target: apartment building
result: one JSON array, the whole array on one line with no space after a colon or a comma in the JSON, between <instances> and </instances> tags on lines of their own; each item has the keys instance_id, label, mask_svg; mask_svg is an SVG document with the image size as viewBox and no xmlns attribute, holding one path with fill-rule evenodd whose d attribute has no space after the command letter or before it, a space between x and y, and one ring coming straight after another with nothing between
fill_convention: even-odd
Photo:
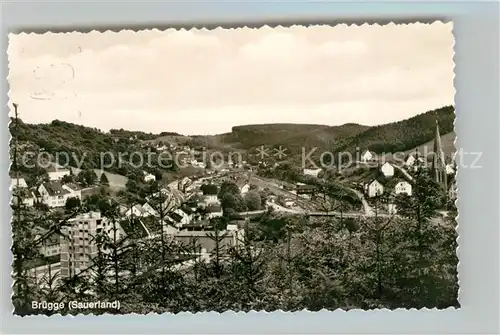
<instances>
[{"instance_id":1,"label":"apartment building","mask_svg":"<svg viewBox=\"0 0 500 335\"><path fill-rule=\"evenodd\" d=\"M70 226L66 228L67 238L61 237L61 277L70 277L78 274L93 264L93 258L97 256L98 252L97 237L103 234L113 240L120 240L126 235L118 222L113 223L103 218L99 212L89 212L78 216L70 221ZM106 251L101 249L102 253Z\"/></svg>"}]
</instances>

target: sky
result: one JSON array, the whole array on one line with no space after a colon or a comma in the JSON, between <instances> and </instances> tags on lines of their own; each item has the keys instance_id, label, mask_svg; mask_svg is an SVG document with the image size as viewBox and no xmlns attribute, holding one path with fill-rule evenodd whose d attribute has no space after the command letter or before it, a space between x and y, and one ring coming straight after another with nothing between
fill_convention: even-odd
<instances>
[{"instance_id":1,"label":"sky","mask_svg":"<svg viewBox=\"0 0 500 335\"><path fill-rule=\"evenodd\" d=\"M250 29L250 28L203 30L157 30L52 34L9 34L9 66L10 102L18 103L21 120L31 123L47 123L56 119L106 130L121 128L155 133L170 131L188 135L199 134L217 134L231 131L231 127L246 124L277 123L298 123L336 125L347 123L375 125L402 120L454 102L453 43L452 24L437 22L432 24L390 25L287 27Z\"/></svg>"}]
</instances>

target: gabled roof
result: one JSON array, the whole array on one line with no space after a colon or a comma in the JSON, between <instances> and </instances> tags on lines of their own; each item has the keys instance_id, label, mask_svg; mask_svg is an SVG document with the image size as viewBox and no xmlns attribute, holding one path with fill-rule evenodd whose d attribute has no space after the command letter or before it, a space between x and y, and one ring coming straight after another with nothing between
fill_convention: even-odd
<instances>
[{"instance_id":1,"label":"gabled roof","mask_svg":"<svg viewBox=\"0 0 500 335\"><path fill-rule=\"evenodd\" d=\"M53 181L51 182L47 182L42 184L47 191L50 196L57 196L72 193L67 190L63 188L61 183L57 181Z\"/></svg>"},{"instance_id":2,"label":"gabled roof","mask_svg":"<svg viewBox=\"0 0 500 335\"><path fill-rule=\"evenodd\" d=\"M181 210L188 215L189 215L193 214L193 210L189 207L185 205L181 207Z\"/></svg>"},{"instance_id":3,"label":"gabled roof","mask_svg":"<svg viewBox=\"0 0 500 335\"><path fill-rule=\"evenodd\" d=\"M137 204L133 206L133 208L142 214L148 213L147 212L141 205Z\"/></svg>"},{"instance_id":4,"label":"gabled roof","mask_svg":"<svg viewBox=\"0 0 500 335\"><path fill-rule=\"evenodd\" d=\"M179 223L182 221L183 217L183 216L178 213L174 212L169 214L169 217L176 222Z\"/></svg>"},{"instance_id":5,"label":"gabled roof","mask_svg":"<svg viewBox=\"0 0 500 335\"><path fill-rule=\"evenodd\" d=\"M371 185L372 183L376 182L383 186L383 184L379 179L375 178L373 179L371 179L367 184L367 185Z\"/></svg>"}]
</instances>

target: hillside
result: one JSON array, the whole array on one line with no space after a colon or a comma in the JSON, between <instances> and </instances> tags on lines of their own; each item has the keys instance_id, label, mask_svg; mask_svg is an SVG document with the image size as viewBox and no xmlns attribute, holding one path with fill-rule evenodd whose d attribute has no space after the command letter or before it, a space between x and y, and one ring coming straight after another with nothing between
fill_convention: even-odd
<instances>
[{"instance_id":1,"label":"hillside","mask_svg":"<svg viewBox=\"0 0 500 335\"><path fill-rule=\"evenodd\" d=\"M448 106L427 112L405 120L388 124L372 127L363 132L345 139L335 147L335 152L356 152L357 147L361 151L368 149L377 153L404 152L430 141L433 139L435 130L435 122L438 121L440 129L442 135L452 132L454 128L453 124L455 119L454 106Z\"/></svg>"},{"instance_id":2,"label":"hillside","mask_svg":"<svg viewBox=\"0 0 500 335\"><path fill-rule=\"evenodd\" d=\"M106 170L110 172L126 175L133 169L130 165L131 158L126 155L127 153L140 152L145 151L141 147L141 142L127 136L133 133L137 135L148 136L148 134L137 132L129 132L122 130L118 131L118 135L103 132L99 129L82 126L57 120L52 121L50 124L31 124L25 123L21 120L18 120L17 130L14 127L14 121L9 126L11 134L16 139L21 146L33 148L32 150L42 150L53 156L59 155L59 163L63 165L67 164L66 157L70 157L69 165L75 167L80 166L83 168L101 168L101 158L106 165ZM122 157L122 163L118 164L119 157ZM110 157L114 157L114 161L110 162ZM134 164L137 164L134 157ZM153 164L156 161L152 159Z\"/></svg>"},{"instance_id":3,"label":"hillside","mask_svg":"<svg viewBox=\"0 0 500 335\"><path fill-rule=\"evenodd\" d=\"M281 146L286 147L289 152L301 153L302 147L319 147L323 148L332 146L338 140L347 136L351 136L362 132L370 127L357 124L347 124L339 126L332 126L309 124L263 124L261 125L250 125L236 126L232 128L232 132L215 136L216 142L236 148L248 150L254 149L263 145L267 147L277 147Z\"/></svg>"},{"instance_id":4,"label":"hillside","mask_svg":"<svg viewBox=\"0 0 500 335\"><path fill-rule=\"evenodd\" d=\"M441 136L441 142L442 148L444 153L447 158L451 158L455 154L456 150L454 142L455 142L456 136L455 132L453 131ZM409 153L415 153L416 150L424 156L426 152L429 153L433 152L434 144L434 140L428 142L417 147L411 149L406 152Z\"/></svg>"}]
</instances>

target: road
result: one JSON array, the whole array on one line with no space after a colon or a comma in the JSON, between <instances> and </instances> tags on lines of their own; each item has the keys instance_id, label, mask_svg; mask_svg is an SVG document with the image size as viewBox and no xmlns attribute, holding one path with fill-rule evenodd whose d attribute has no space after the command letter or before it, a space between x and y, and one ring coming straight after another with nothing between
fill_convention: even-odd
<instances>
[{"instance_id":1,"label":"road","mask_svg":"<svg viewBox=\"0 0 500 335\"><path fill-rule=\"evenodd\" d=\"M409 182L413 181L413 178L406 170L399 166L395 165L393 165L393 167L402 173Z\"/></svg>"},{"instance_id":2,"label":"road","mask_svg":"<svg viewBox=\"0 0 500 335\"><path fill-rule=\"evenodd\" d=\"M270 206L277 212L282 212L290 214L323 217L338 217L351 218L370 217L374 217L376 213L371 213L370 215L366 215L362 213L356 212L344 212L332 211L328 212L320 211L302 211L285 208L281 206ZM251 216L265 213L268 209L262 210L242 212L238 213L238 215L243 216ZM396 217L396 215L382 213L378 213L377 217L384 218Z\"/></svg>"},{"instance_id":3,"label":"road","mask_svg":"<svg viewBox=\"0 0 500 335\"><path fill-rule=\"evenodd\" d=\"M362 193L357 190L356 190L352 188L348 188L356 194L362 203L364 211L366 216L372 216L374 215L374 211L373 210L370 206Z\"/></svg>"}]
</instances>

